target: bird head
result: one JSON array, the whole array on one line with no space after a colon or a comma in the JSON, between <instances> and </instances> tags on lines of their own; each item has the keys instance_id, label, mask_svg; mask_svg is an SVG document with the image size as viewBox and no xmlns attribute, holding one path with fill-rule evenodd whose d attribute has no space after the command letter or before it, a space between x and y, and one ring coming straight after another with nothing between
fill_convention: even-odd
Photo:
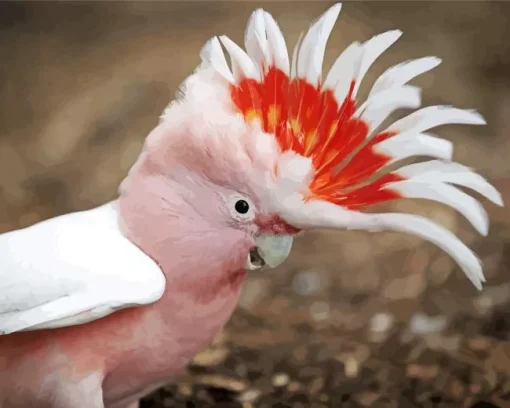
<instances>
[{"instance_id":1,"label":"bird head","mask_svg":"<svg viewBox=\"0 0 510 408\"><path fill-rule=\"evenodd\" d=\"M163 212L176 223L186 224L205 239L207 232L215 231L217 239L231 236L231 243L242 240L247 269L258 269L265 265L275 267L288 256L292 243L292 236L301 231L317 228L380 230L391 230L417 235L437 245L453 258L478 289L484 281L480 260L453 233L436 223L421 216L402 213L365 213L371 205L403 198L432 200L452 207L466 217L482 235L488 233L488 217L480 202L457 187L467 187L499 205L503 204L499 192L472 169L452 161L453 144L428 132L432 128L446 124L484 125L484 119L474 111L445 106L432 106L419 109L389 125L381 126L398 109L418 109L421 103L421 89L407 84L413 78L434 68L441 62L439 58L427 57L406 61L388 69L375 81L365 101L357 97L361 82L374 61L402 35L398 30L382 33L363 43L356 42L345 48L324 77L322 67L326 43L341 9L341 4L335 4L322 15L297 42L291 59L282 33L273 17L260 8L250 16L245 35L245 50L225 36L211 38L201 51L201 64L183 83L176 98L162 114L160 123L147 138L142 154L121 186L121 199L139 184L146 186L139 193L156 197L153 212ZM402 166L394 166L414 156L433 159Z\"/></svg>"}]
</instances>

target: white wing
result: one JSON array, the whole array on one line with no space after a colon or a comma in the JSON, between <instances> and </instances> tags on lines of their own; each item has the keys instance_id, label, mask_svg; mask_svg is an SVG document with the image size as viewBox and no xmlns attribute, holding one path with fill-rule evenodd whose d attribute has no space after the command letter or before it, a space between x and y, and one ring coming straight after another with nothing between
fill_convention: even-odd
<instances>
[{"instance_id":1,"label":"white wing","mask_svg":"<svg viewBox=\"0 0 510 408\"><path fill-rule=\"evenodd\" d=\"M161 297L165 288L165 277L157 264L130 241L122 235L117 222L116 202L112 202L91 210L69 214L48 220L27 228L0 235L0 335L19 331L61 327L85 323L108 315L122 308L153 303Z\"/></svg>"}]
</instances>

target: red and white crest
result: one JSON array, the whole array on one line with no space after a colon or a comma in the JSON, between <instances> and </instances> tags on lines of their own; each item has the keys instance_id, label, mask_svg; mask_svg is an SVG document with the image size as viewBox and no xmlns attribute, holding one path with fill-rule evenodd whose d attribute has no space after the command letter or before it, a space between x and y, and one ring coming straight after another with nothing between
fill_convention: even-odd
<instances>
[{"instance_id":1,"label":"red and white crest","mask_svg":"<svg viewBox=\"0 0 510 408\"><path fill-rule=\"evenodd\" d=\"M324 13L299 40L290 61L284 38L277 24L270 14L261 9L256 10L250 18L245 36L245 51L225 36L211 39L201 52L203 63L199 69L213 69L228 89L228 103L233 111L241 114L247 124L257 120L264 132L273 136L279 146L280 154L303 158L300 176L306 179L306 189L291 197L283 197L278 209L285 220L300 228L319 227L378 230L387 229L412 233L434 242L453 257L478 288L484 280L479 259L449 231L425 218L408 214L366 214L359 211L370 205L404 197L433 200L449 205L464 215L480 233L486 235L488 231L488 217L481 203L455 186L467 187L499 205L503 204L499 192L482 177L466 167L451 161L453 150L451 142L430 134L429 129L446 124L485 124L483 117L474 111L445 106L433 106L420 109L386 127L380 127L390 114L401 108L416 109L421 105L421 89L407 84L413 78L434 68L442 61L435 56L406 61L388 69L376 80L365 101L358 101L357 93L364 76L374 61L402 35L401 31L395 30L378 35L363 43L356 42L347 47L336 60L327 75L323 79L322 68L326 44L342 6L337 3ZM429 156L435 160L407 165L392 171L385 171L388 165L413 156ZM275 172L287 176L296 169L281 168L287 164L296 168L295 160L281 161ZM221 43L230 56L231 69L227 63Z\"/></svg>"}]
</instances>

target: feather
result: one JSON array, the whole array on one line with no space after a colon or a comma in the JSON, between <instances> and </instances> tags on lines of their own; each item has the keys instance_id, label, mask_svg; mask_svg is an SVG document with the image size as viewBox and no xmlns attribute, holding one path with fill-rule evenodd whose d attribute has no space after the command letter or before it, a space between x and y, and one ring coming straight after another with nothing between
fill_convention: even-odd
<instances>
[{"instance_id":1,"label":"feather","mask_svg":"<svg viewBox=\"0 0 510 408\"><path fill-rule=\"evenodd\" d=\"M419 215L397 213L369 214L348 210L329 202L322 200L313 200L305 202L297 195L288 198L285 202L281 202L279 210L285 219L293 225L299 228L329 228L355 230L380 231L391 231L409 233L424 239L436 245L453 258L476 288L480 290L485 279L483 275L481 264L477 256L450 231L444 227Z\"/></svg>"},{"instance_id":2,"label":"feather","mask_svg":"<svg viewBox=\"0 0 510 408\"><path fill-rule=\"evenodd\" d=\"M394 88L381 92L370 98L358 108L354 115L369 124L370 132L378 128L383 121L397 109L406 108L418 108L421 104L421 89L414 86L405 85L399 88Z\"/></svg>"},{"instance_id":3,"label":"feather","mask_svg":"<svg viewBox=\"0 0 510 408\"><path fill-rule=\"evenodd\" d=\"M436 201L449 206L461 213L473 226L479 233L485 236L487 235L489 226L487 213L483 207L477 200L453 186L435 181L431 181L427 182L422 180L410 179L387 184L383 189L390 189L405 198L423 199Z\"/></svg>"},{"instance_id":4,"label":"feather","mask_svg":"<svg viewBox=\"0 0 510 408\"><path fill-rule=\"evenodd\" d=\"M417 76L433 69L441 63L441 59L434 57L426 57L404 62L389 68L376 80L369 94L369 98L380 92L382 92L392 88L397 88L404 85Z\"/></svg>"},{"instance_id":5,"label":"feather","mask_svg":"<svg viewBox=\"0 0 510 408\"><path fill-rule=\"evenodd\" d=\"M261 73L264 72L265 64L271 63L271 54L269 51L268 42L266 36L266 26L264 16L264 11L261 9L257 9L252 14L249 20L245 34L245 47L248 55L259 69Z\"/></svg>"},{"instance_id":6,"label":"feather","mask_svg":"<svg viewBox=\"0 0 510 408\"><path fill-rule=\"evenodd\" d=\"M476 192L495 204L499 206L504 206L501 194L486 179L469 168L456 162L445 162L434 160L431 161L416 163L405 166L398 169L398 174L405 178L423 182L441 182L448 183L468 188Z\"/></svg>"},{"instance_id":7,"label":"feather","mask_svg":"<svg viewBox=\"0 0 510 408\"><path fill-rule=\"evenodd\" d=\"M376 154L381 154L393 158L388 164L415 156L427 156L445 160L451 160L453 155L453 142L427 134L422 133L417 135L397 135L381 142L374 144L373 149Z\"/></svg>"},{"instance_id":8,"label":"feather","mask_svg":"<svg viewBox=\"0 0 510 408\"><path fill-rule=\"evenodd\" d=\"M323 61L326 45L332 30L335 22L337 19L341 9L341 4L339 3L333 6L324 13L321 17L309 30L310 37L305 36L302 47L306 47L307 43L304 42L308 39L310 45L310 51L305 50L305 52L300 54L300 58L302 59L304 68L300 72L300 61L298 61L298 73L304 77L308 83L314 86L318 85L321 78Z\"/></svg>"},{"instance_id":9,"label":"feather","mask_svg":"<svg viewBox=\"0 0 510 408\"><path fill-rule=\"evenodd\" d=\"M297 78L298 76L297 65L299 52L303 37L303 33L300 33L300 35L295 45L293 50L291 66L290 77L291 80Z\"/></svg>"},{"instance_id":10,"label":"feather","mask_svg":"<svg viewBox=\"0 0 510 408\"><path fill-rule=\"evenodd\" d=\"M414 112L403 118L393 123L386 131L393 131L402 133L406 132L419 133L438 126L448 124L460 124L483 125L487 123L477 111L460 109L449 106L429 106Z\"/></svg>"},{"instance_id":11,"label":"feather","mask_svg":"<svg viewBox=\"0 0 510 408\"><path fill-rule=\"evenodd\" d=\"M390 213L373 215L366 214L369 218L369 225L374 224L380 228L393 231L409 233L422 238L434 244L440 248L456 261L468 278L478 290L482 290L482 283L486 281L483 275L481 263L477 256L449 230L432 221L420 216L409 214Z\"/></svg>"},{"instance_id":12,"label":"feather","mask_svg":"<svg viewBox=\"0 0 510 408\"><path fill-rule=\"evenodd\" d=\"M310 159L303 157L292 152L289 151L282 154L279 161L280 176L279 190L284 191L290 191L295 190L295 186L300 186L307 185L313 173L313 166ZM288 185L292 188L289 190Z\"/></svg>"},{"instance_id":13,"label":"feather","mask_svg":"<svg viewBox=\"0 0 510 408\"><path fill-rule=\"evenodd\" d=\"M264 11L264 19L266 26L267 38L268 44L272 58L268 63L273 62L275 67L282 71L284 74L289 75L289 58L285 40L281 31L276 22L270 14Z\"/></svg>"},{"instance_id":14,"label":"feather","mask_svg":"<svg viewBox=\"0 0 510 408\"><path fill-rule=\"evenodd\" d=\"M345 49L335 61L328 74L322 88L334 90L335 99L339 105L343 102L347 95L352 82L354 81L359 69L361 61L360 60L363 50L361 44L358 42L354 42Z\"/></svg>"},{"instance_id":15,"label":"feather","mask_svg":"<svg viewBox=\"0 0 510 408\"><path fill-rule=\"evenodd\" d=\"M221 36L220 39L222 43L225 47L230 56L231 60L234 79L238 83L244 78L251 79L260 80L260 74L257 68L249 56L236 44L227 37L225 36Z\"/></svg>"},{"instance_id":16,"label":"feather","mask_svg":"<svg viewBox=\"0 0 510 408\"><path fill-rule=\"evenodd\" d=\"M333 7L327 11L311 25L307 32L304 36L300 46L297 58L297 77L300 78L307 79L309 74L311 74L311 68L316 70L316 65L313 58L315 49L320 38L320 31L325 20L331 12L334 12ZM338 6L336 5L332 7Z\"/></svg>"},{"instance_id":17,"label":"feather","mask_svg":"<svg viewBox=\"0 0 510 408\"><path fill-rule=\"evenodd\" d=\"M354 82L353 98L355 97L362 81L366 73L377 58L401 36L402 32L398 30L393 30L373 37L362 45L357 42L352 43L336 60L327 77L324 86L325 89L336 87L335 95L338 103L342 102L346 95L351 83Z\"/></svg>"},{"instance_id":18,"label":"feather","mask_svg":"<svg viewBox=\"0 0 510 408\"><path fill-rule=\"evenodd\" d=\"M208 41L201 51L200 54L202 61L207 65L211 66L224 78L230 83L234 83L234 77L228 66L226 59L218 39L217 37L213 37L212 39Z\"/></svg>"},{"instance_id":19,"label":"feather","mask_svg":"<svg viewBox=\"0 0 510 408\"><path fill-rule=\"evenodd\" d=\"M363 56L360 65L359 71L355 80L354 96L356 96L358 90L362 80L369 69L378 57L400 38L402 31L398 30L392 30L373 37L362 45L363 51Z\"/></svg>"},{"instance_id":20,"label":"feather","mask_svg":"<svg viewBox=\"0 0 510 408\"><path fill-rule=\"evenodd\" d=\"M8 334L16 331L69 326L98 319L123 308L156 302L162 295L165 288L165 278L159 266L136 246L123 236L118 225L115 203L110 203L92 210L69 214L48 220L24 229L0 235L0 291L2 298L0 305L0 334Z\"/></svg>"}]
</instances>

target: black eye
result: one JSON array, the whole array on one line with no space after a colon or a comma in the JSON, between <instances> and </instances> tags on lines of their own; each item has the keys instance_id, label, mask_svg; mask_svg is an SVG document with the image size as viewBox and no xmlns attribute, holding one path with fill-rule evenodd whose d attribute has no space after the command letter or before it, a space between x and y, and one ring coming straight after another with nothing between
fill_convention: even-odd
<instances>
[{"instance_id":1,"label":"black eye","mask_svg":"<svg viewBox=\"0 0 510 408\"><path fill-rule=\"evenodd\" d=\"M242 214L246 214L249 210L249 204L244 200L238 200L235 204L235 209L238 213Z\"/></svg>"}]
</instances>

